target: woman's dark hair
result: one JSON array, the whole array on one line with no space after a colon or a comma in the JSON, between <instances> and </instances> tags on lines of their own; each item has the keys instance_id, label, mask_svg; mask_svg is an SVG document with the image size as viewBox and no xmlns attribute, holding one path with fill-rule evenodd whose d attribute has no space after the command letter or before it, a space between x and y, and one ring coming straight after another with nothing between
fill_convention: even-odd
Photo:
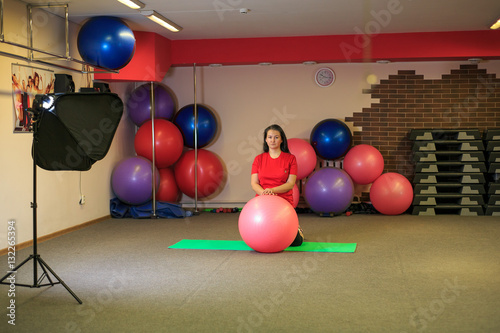
<instances>
[{"instance_id":1,"label":"woman's dark hair","mask_svg":"<svg viewBox=\"0 0 500 333\"><path fill-rule=\"evenodd\" d=\"M266 141L266 138L269 130L274 130L279 132L282 140L280 147L281 151L288 153L290 153L288 146L286 134L280 126L276 124L273 124L269 126L264 130L264 139L263 148L264 152L269 152L269 147Z\"/></svg>"}]
</instances>

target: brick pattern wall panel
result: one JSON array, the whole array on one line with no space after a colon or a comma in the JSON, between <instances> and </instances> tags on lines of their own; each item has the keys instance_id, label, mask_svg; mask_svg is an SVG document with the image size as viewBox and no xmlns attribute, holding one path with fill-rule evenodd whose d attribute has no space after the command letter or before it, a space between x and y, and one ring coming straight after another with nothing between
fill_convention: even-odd
<instances>
[{"instance_id":1,"label":"brick pattern wall panel","mask_svg":"<svg viewBox=\"0 0 500 333\"><path fill-rule=\"evenodd\" d=\"M439 79L428 79L412 70L401 70L367 89L362 93L371 94L372 98L380 100L371 104L370 108L364 108L359 112L353 113L352 117L346 117L345 121L352 122L355 127L361 127L363 131L353 132L353 144L369 144L379 149L385 159L385 167L384 172L397 172L412 180L415 172L412 157L412 143L408 136L411 129L438 128L452 129L467 128L476 128L483 131L489 128L500 128L500 79L496 78L496 74L490 74L484 69L479 69L477 64L461 65L459 69L453 69Z\"/></svg>"}]
</instances>

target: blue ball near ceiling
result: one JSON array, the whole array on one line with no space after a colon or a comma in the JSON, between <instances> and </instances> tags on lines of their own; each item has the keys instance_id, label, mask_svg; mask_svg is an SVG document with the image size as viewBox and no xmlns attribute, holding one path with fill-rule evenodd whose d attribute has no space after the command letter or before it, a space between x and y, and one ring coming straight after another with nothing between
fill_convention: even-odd
<instances>
[{"instance_id":1,"label":"blue ball near ceiling","mask_svg":"<svg viewBox=\"0 0 500 333\"><path fill-rule=\"evenodd\" d=\"M78 34L77 42L78 50L83 60L89 64L114 70L122 68L128 64L134 55L135 49L135 37L133 31L120 19L115 17L102 16L89 19L81 28Z\"/></svg>"}]
</instances>

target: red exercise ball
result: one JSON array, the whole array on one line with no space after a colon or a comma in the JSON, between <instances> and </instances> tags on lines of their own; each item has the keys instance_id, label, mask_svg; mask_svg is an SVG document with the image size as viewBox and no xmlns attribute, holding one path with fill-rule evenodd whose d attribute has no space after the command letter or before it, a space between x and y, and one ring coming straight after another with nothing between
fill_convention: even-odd
<instances>
[{"instance_id":1,"label":"red exercise ball","mask_svg":"<svg viewBox=\"0 0 500 333\"><path fill-rule=\"evenodd\" d=\"M294 208L297 207L298 203L300 199L300 192L298 187L297 184L295 184L292 190L293 198L293 206Z\"/></svg>"},{"instance_id":2,"label":"red exercise ball","mask_svg":"<svg viewBox=\"0 0 500 333\"><path fill-rule=\"evenodd\" d=\"M279 252L291 245L297 234L299 222L297 214L292 206L289 202L279 196L267 195L261 195L253 198L245 204L240 214L238 222L238 226L240 234L243 240L249 247L258 252L271 253Z\"/></svg>"},{"instance_id":3,"label":"red exercise ball","mask_svg":"<svg viewBox=\"0 0 500 333\"><path fill-rule=\"evenodd\" d=\"M403 213L410 207L413 200L413 189L411 184L406 177L400 174L389 172L391 173L386 173L377 178L373 183L370 189L370 200L376 210L382 214L389 215L398 215Z\"/></svg>"},{"instance_id":4,"label":"red exercise ball","mask_svg":"<svg viewBox=\"0 0 500 333\"><path fill-rule=\"evenodd\" d=\"M216 192L219 188L222 182L224 175L224 169L222 164L218 157L213 153L204 149L197 149L197 194L198 198L206 197ZM191 198L195 197L195 150L188 150L183 154L175 165L174 172L177 184L182 192Z\"/></svg>"},{"instance_id":5,"label":"red exercise ball","mask_svg":"<svg viewBox=\"0 0 500 333\"><path fill-rule=\"evenodd\" d=\"M154 119L155 151L155 166L160 169L168 167L172 165L178 160L182 153L184 144L182 135L179 129L170 121L163 119ZM135 137L134 144L137 155L144 157L152 161L152 121L150 120L142 125L137 132Z\"/></svg>"},{"instance_id":6,"label":"red exercise ball","mask_svg":"<svg viewBox=\"0 0 500 333\"><path fill-rule=\"evenodd\" d=\"M156 193L156 200L166 202L179 202L181 198L182 194L175 180L174 171L170 168L164 168L159 170L160 179L160 183L158 191Z\"/></svg>"},{"instance_id":7,"label":"red exercise ball","mask_svg":"<svg viewBox=\"0 0 500 333\"><path fill-rule=\"evenodd\" d=\"M384 160L382 154L373 146L365 144L362 144L355 146L348 151L344 158L343 164L343 168L355 183L363 185L371 183L377 179L382 174L384 167Z\"/></svg>"},{"instance_id":8,"label":"red exercise ball","mask_svg":"<svg viewBox=\"0 0 500 333\"><path fill-rule=\"evenodd\" d=\"M298 170L297 173L297 179L299 180L305 178L313 172L316 166L317 162L317 156L315 151L313 147L305 140L297 138L288 139L288 147L291 153L296 157Z\"/></svg>"}]
</instances>

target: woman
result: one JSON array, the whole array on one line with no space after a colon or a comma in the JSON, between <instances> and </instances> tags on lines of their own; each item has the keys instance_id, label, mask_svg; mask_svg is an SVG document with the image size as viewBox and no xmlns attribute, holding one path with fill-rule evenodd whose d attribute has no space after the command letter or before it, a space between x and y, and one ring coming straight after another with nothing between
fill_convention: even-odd
<instances>
[{"instance_id":1,"label":"woman","mask_svg":"<svg viewBox=\"0 0 500 333\"><path fill-rule=\"evenodd\" d=\"M256 156L252 165L251 178L251 184L252 188L256 193L256 195L277 195L283 198L293 205L293 188L295 184L297 171L297 164L295 156L289 152L286 135L280 125L272 124L264 130L264 142L263 147L264 153ZM298 246L302 244L304 238L300 226L297 235L291 246Z\"/></svg>"}]
</instances>

